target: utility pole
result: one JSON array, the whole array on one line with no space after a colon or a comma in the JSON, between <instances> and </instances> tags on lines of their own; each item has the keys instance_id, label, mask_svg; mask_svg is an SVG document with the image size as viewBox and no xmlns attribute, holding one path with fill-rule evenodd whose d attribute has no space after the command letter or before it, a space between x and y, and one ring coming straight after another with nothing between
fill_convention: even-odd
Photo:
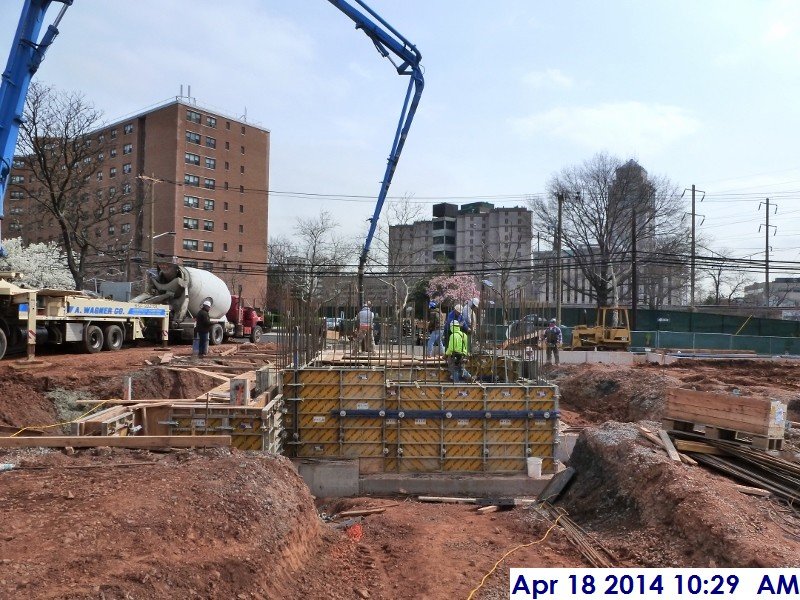
<instances>
[{"instance_id":1,"label":"utility pole","mask_svg":"<svg viewBox=\"0 0 800 600\"><path fill-rule=\"evenodd\" d=\"M759 211L762 205L765 205L766 224L759 224L759 232L763 226L765 230L765 306L769 308L770 302L770 292L769 269L769 254L770 248L769 239L771 226L775 231L777 230L776 226L770 225L769 221L770 213L770 206L774 207L775 215L777 212L777 205L773 203L770 203L770 199L766 198L765 202L759 202Z\"/></svg>"},{"instance_id":2,"label":"utility pole","mask_svg":"<svg viewBox=\"0 0 800 600\"><path fill-rule=\"evenodd\" d=\"M154 227L154 207L155 203L154 196L154 184L163 182L163 180L155 178L154 176L139 175L137 178L149 184L149 203L145 201L145 204L149 204L149 258L148 265L151 270L154 266L154 240L153 238L155 234Z\"/></svg>"},{"instance_id":3,"label":"utility pole","mask_svg":"<svg viewBox=\"0 0 800 600\"><path fill-rule=\"evenodd\" d=\"M689 303L690 309L694 310L696 287L696 226L696 218L699 216L704 218L700 223L701 226L704 222L705 216L696 213L696 193L700 191L703 195L699 201L702 202L705 196L705 192L701 190L697 190L694 184L689 188L685 189L681 197L688 191L691 191L691 212L687 214L691 215L691 241L690 264L690 294Z\"/></svg>"},{"instance_id":4,"label":"utility pole","mask_svg":"<svg viewBox=\"0 0 800 600\"><path fill-rule=\"evenodd\" d=\"M631 225L631 296L632 294L630 327L632 331L636 329L636 316L638 305L638 286L637 263L637 234L636 207L632 204Z\"/></svg>"},{"instance_id":5,"label":"utility pole","mask_svg":"<svg viewBox=\"0 0 800 600\"><path fill-rule=\"evenodd\" d=\"M562 237L562 222L564 195L562 192L557 195L558 207L557 227L556 238L557 280L557 285L554 291L556 294L556 317L558 325L561 326L562 308L562 259L561 255Z\"/></svg>"}]
</instances>

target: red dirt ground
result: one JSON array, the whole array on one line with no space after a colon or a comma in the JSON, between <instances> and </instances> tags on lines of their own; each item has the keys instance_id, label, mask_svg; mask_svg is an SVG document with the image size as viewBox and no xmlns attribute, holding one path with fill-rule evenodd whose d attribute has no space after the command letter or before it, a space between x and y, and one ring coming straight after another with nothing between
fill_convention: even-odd
<instances>
[{"instance_id":1,"label":"red dirt ground","mask_svg":"<svg viewBox=\"0 0 800 600\"><path fill-rule=\"evenodd\" d=\"M332 503L318 498L316 511L308 491L285 459L230 451L173 451L166 454L100 449L68 455L58 451L30 450L0 454L0 460L32 468L0 473L0 497L4 527L0 534L0 597L123 599L127 598L348 599L465 598L507 550L541 539L548 527L526 508L480 516L468 505L426 504L410 499L355 498ZM700 468L676 464L640 438L631 425L606 422L659 418L665 386L673 385L793 397L800 377L791 365L717 362L625 368L597 366L563 367L557 371L565 417L571 425L587 425L573 459L579 474L562 502L573 518L613 553L620 566L798 566L800 530L795 513L773 500L741 495L731 481ZM125 374L134 376L134 397L188 394L218 382L145 365L163 352L153 348L134 348L111 354L42 356L51 366L16 371L13 360L0 361L0 425L11 427L54 422L56 412L46 394L56 388L79 390L101 397L118 396ZM556 528L544 542L521 549L507 559L474 598L488 600L507 597L509 566L588 566L578 551ZM360 540L321 522L316 512L332 513L353 507L380 506L399 501L398 505L362 519ZM122 466L145 461L147 466Z\"/></svg>"}]
</instances>

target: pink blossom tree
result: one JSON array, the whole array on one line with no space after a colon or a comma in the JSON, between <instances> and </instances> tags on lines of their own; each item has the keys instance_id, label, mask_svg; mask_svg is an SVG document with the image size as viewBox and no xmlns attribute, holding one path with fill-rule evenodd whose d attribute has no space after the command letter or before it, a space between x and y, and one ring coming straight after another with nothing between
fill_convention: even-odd
<instances>
[{"instance_id":1,"label":"pink blossom tree","mask_svg":"<svg viewBox=\"0 0 800 600\"><path fill-rule=\"evenodd\" d=\"M464 302L479 295L479 290L474 276L463 274L454 274L452 275L441 275L434 277L430 280L426 289L428 296L439 304L448 304L452 305Z\"/></svg>"}]
</instances>

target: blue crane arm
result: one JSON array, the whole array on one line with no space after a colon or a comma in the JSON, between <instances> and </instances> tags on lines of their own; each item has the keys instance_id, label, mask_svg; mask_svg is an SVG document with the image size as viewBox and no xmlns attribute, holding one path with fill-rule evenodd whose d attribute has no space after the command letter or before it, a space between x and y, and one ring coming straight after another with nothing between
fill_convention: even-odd
<instances>
[{"instance_id":1,"label":"blue crane arm","mask_svg":"<svg viewBox=\"0 0 800 600\"><path fill-rule=\"evenodd\" d=\"M401 35L361 0L355 0L370 16L364 14L344 0L328 0L354 21L357 29L361 29L371 39L381 55L390 59L392 54L402 60L399 64L393 63L399 75L410 75L409 82L401 114L373 215L370 219L370 227L359 259L358 274L358 283L359 303L363 304L364 298L363 278L368 254L385 200L401 153L424 87L424 79L421 66L421 54L414 45Z\"/></svg>"},{"instance_id":2,"label":"blue crane arm","mask_svg":"<svg viewBox=\"0 0 800 600\"><path fill-rule=\"evenodd\" d=\"M4 215L3 203L12 164L20 126L23 121L24 106L31 79L38 69L47 50L58 33L58 25L68 6L72 4L73 0L59 0L63 5L54 23L50 25L40 41L35 41L38 37L48 8L53 0L25 0L6 67L2 75L0 91L0 221Z\"/></svg>"}]
</instances>

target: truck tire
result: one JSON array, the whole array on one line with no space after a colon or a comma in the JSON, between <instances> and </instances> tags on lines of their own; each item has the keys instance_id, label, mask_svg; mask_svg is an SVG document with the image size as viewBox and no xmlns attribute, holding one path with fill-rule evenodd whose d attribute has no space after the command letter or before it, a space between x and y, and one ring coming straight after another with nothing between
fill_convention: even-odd
<instances>
[{"instance_id":1,"label":"truck tire","mask_svg":"<svg viewBox=\"0 0 800 600\"><path fill-rule=\"evenodd\" d=\"M263 329L259 326L254 326L251 331L250 340L253 343L259 343L263 334Z\"/></svg>"},{"instance_id":2,"label":"truck tire","mask_svg":"<svg viewBox=\"0 0 800 600\"><path fill-rule=\"evenodd\" d=\"M209 337L209 343L212 345L218 345L223 342L224 334L224 329L222 325L216 322L212 327Z\"/></svg>"},{"instance_id":3,"label":"truck tire","mask_svg":"<svg viewBox=\"0 0 800 600\"><path fill-rule=\"evenodd\" d=\"M102 350L104 343L104 338L102 330L96 325L88 325L84 328L83 343L83 347L86 352L91 354L100 352Z\"/></svg>"},{"instance_id":4,"label":"truck tire","mask_svg":"<svg viewBox=\"0 0 800 600\"><path fill-rule=\"evenodd\" d=\"M106 327L104 331L104 344L103 348L108 351L117 351L121 349L124 341L124 334L120 326L112 324Z\"/></svg>"},{"instance_id":5,"label":"truck tire","mask_svg":"<svg viewBox=\"0 0 800 600\"><path fill-rule=\"evenodd\" d=\"M4 358L7 348L7 338L5 333L0 327L0 359Z\"/></svg>"}]
</instances>

